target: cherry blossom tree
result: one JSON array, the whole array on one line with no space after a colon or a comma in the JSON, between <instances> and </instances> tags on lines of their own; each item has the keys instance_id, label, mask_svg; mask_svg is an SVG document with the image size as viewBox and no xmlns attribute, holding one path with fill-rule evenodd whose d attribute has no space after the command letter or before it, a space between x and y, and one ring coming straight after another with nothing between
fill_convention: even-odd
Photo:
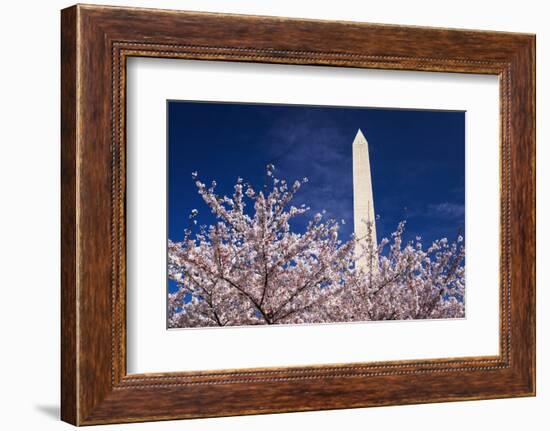
<instances>
[{"instance_id":1,"label":"cherry blossom tree","mask_svg":"<svg viewBox=\"0 0 550 431\"><path fill-rule=\"evenodd\" d=\"M401 222L389 240L385 238L378 244L369 244L370 236L342 241L339 237L340 223L320 212L312 216L304 232L293 232L291 222L294 217L307 217L308 207L292 205L292 199L308 180L295 181L292 185L274 176L274 165L268 165L266 171L268 182L261 191L239 178L230 197L217 195L215 181L209 187L193 174L199 194L217 220L211 225L197 225L198 210L193 210L189 216L191 224L180 242L168 241L168 276L177 282L178 290L168 296L168 323L171 328L298 323L321 323L355 321L403 319L452 318L464 317L464 249L462 236L450 244L445 238L434 242L424 251L419 237L413 242L403 243L405 222ZM366 259L368 265L356 265L357 259Z\"/></svg>"}]
</instances>

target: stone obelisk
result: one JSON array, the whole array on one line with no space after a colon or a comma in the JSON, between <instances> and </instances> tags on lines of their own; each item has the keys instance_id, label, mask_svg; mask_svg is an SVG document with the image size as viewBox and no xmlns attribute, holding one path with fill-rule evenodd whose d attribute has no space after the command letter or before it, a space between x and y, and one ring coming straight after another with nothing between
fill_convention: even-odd
<instances>
[{"instance_id":1,"label":"stone obelisk","mask_svg":"<svg viewBox=\"0 0 550 431\"><path fill-rule=\"evenodd\" d=\"M354 215L354 232L359 242L367 242L370 236L370 242L374 249L377 245L377 241L373 195L368 142L359 128L352 145L353 169L353 193ZM372 260L368 259L367 256L362 256L356 263L357 267L366 270L378 271L378 261L376 252L373 250ZM361 245L358 245L356 252L359 257L363 253ZM368 223L371 227L369 233Z\"/></svg>"}]
</instances>

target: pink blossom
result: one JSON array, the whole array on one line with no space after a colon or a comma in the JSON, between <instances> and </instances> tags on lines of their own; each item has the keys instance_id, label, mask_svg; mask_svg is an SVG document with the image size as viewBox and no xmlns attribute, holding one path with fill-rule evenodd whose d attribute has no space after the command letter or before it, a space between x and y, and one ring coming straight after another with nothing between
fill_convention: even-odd
<instances>
[{"instance_id":1,"label":"pink blossom","mask_svg":"<svg viewBox=\"0 0 550 431\"><path fill-rule=\"evenodd\" d=\"M309 208L289 205L293 198L307 179L295 181L289 190L286 181L274 177L274 165L269 165L266 171L272 187L256 193L252 187L238 179L231 197L220 197L215 194L216 182L209 187L196 179L197 191L217 219L214 225L202 226L194 236L188 229L182 242L168 242L168 274L178 285L178 290L168 296L168 327L191 327L299 323L321 323L378 320L444 318L464 317L464 295L465 283L463 238L459 236L452 244L445 238L434 242L424 251L420 242L403 244L405 222L400 222L390 240L384 237L377 246L353 237L346 242L339 239L339 223L319 213L310 220L304 233L292 232L289 221L308 212ZM355 265L356 260L364 258L369 263L366 267ZM244 211L248 200L253 210L251 215ZM199 213L194 209L191 218Z\"/></svg>"}]
</instances>

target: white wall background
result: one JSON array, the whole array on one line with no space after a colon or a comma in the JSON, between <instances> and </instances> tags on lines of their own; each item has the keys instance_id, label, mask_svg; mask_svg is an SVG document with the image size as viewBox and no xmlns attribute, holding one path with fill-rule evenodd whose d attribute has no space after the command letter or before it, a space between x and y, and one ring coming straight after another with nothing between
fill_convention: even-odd
<instances>
[{"instance_id":1,"label":"white wall background","mask_svg":"<svg viewBox=\"0 0 550 431\"><path fill-rule=\"evenodd\" d=\"M0 355L0 400L1 404L0 427L7 430L29 429L52 430L71 428L58 420L59 402L59 218L59 10L71 4L66 1L47 1L3 2L0 18L2 57L0 68L0 271L0 309L2 348ZM533 0L513 1L406 1L363 2L350 0L329 1L283 0L158 0L105 1L100 3L136 6L403 24L527 32L537 33L537 59L538 221L538 306L538 397L531 398L272 415L99 427L95 429L200 430L351 429L463 430L484 427L502 430L531 429L547 429L550 419L550 368L549 317L550 295L543 290L550 281L550 271L545 263L550 257L550 253L543 244L550 241L550 228L544 221L550 218L550 194L544 190L550 185L550 151L546 145L550 131L547 120L550 115L550 30L545 2Z\"/></svg>"}]
</instances>

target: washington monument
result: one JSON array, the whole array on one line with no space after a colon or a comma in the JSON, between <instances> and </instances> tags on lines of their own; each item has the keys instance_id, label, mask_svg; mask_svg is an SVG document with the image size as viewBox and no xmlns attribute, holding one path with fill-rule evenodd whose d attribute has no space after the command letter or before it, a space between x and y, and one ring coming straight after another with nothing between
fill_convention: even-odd
<instances>
[{"instance_id":1,"label":"washington monument","mask_svg":"<svg viewBox=\"0 0 550 431\"><path fill-rule=\"evenodd\" d=\"M353 149L352 153L353 163L353 194L354 216L354 233L359 242L365 242L369 240L373 247L377 247L377 240L371 173L368 143L361 130L359 128L352 145ZM367 269L372 265L372 270L377 273L378 269L377 254L373 252L373 263L369 262L366 256L361 257L357 262L358 268ZM356 248L356 254L360 256L361 244ZM368 224L371 224L371 230L369 234Z\"/></svg>"}]
</instances>

